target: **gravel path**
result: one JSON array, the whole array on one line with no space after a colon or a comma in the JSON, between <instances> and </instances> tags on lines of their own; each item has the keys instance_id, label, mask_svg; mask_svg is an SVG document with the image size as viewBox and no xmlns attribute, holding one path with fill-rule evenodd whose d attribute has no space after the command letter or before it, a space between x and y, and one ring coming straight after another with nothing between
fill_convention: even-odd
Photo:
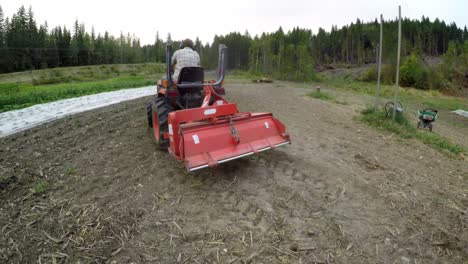
<instances>
[{"instance_id":1,"label":"gravel path","mask_svg":"<svg viewBox=\"0 0 468 264\"><path fill-rule=\"evenodd\" d=\"M36 126L44 123L78 113L138 98L155 94L155 86L147 86L149 87L136 88L107 92L85 96L36 105L22 109L0 113L0 137L2 137L16 133Z\"/></svg>"}]
</instances>

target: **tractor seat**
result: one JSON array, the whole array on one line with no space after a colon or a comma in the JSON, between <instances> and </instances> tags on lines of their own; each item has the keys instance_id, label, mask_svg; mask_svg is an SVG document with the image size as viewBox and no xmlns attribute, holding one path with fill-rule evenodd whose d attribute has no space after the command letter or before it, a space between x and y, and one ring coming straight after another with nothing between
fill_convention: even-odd
<instances>
[{"instance_id":1,"label":"tractor seat","mask_svg":"<svg viewBox=\"0 0 468 264\"><path fill-rule=\"evenodd\" d=\"M185 67L181 69L178 79L178 84L191 84L189 83L198 84L203 83L204 79L204 69L201 67Z\"/></svg>"}]
</instances>

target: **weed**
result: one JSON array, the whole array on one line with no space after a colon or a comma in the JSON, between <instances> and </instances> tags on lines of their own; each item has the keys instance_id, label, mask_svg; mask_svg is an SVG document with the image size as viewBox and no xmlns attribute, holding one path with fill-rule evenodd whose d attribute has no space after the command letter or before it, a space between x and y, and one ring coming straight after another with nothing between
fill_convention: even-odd
<instances>
[{"instance_id":1,"label":"weed","mask_svg":"<svg viewBox=\"0 0 468 264\"><path fill-rule=\"evenodd\" d=\"M111 71L115 73L118 73L119 71L119 69L114 65L113 64L110 68Z\"/></svg>"},{"instance_id":2,"label":"weed","mask_svg":"<svg viewBox=\"0 0 468 264\"><path fill-rule=\"evenodd\" d=\"M47 182L43 180L39 180L39 181L35 183L34 188L34 193L39 194L41 194L45 192L48 187L48 183Z\"/></svg>"},{"instance_id":3,"label":"weed","mask_svg":"<svg viewBox=\"0 0 468 264\"><path fill-rule=\"evenodd\" d=\"M331 101L335 99L335 97L325 92L320 92L317 91L309 93L308 92L307 96L317 99L328 101Z\"/></svg>"},{"instance_id":4,"label":"weed","mask_svg":"<svg viewBox=\"0 0 468 264\"><path fill-rule=\"evenodd\" d=\"M338 104L344 105L348 105L348 103L344 101L340 101L336 99L333 95L330 94L325 92L320 92L317 91L309 93L308 92L307 96L317 99L332 102Z\"/></svg>"},{"instance_id":5,"label":"weed","mask_svg":"<svg viewBox=\"0 0 468 264\"><path fill-rule=\"evenodd\" d=\"M7 186L16 181L16 177L14 176L8 176L0 174L0 190L5 189Z\"/></svg>"},{"instance_id":6,"label":"weed","mask_svg":"<svg viewBox=\"0 0 468 264\"><path fill-rule=\"evenodd\" d=\"M430 146L435 149L442 151L447 151L451 153L458 154L464 153L464 148L461 146L457 144L452 143L447 139L438 135L437 134L426 131L419 130L416 134L416 138L423 142L425 144Z\"/></svg>"},{"instance_id":7,"label":"weed","mask_svg":"<svg viewBox=\"0 0 468 264\"><path fill-rule=\"evenodd\" d=\"M76 173L76 169L74 167L70 167L69 169L68 167L68 174L72 175Z\"/></svg>"}]
</instances>

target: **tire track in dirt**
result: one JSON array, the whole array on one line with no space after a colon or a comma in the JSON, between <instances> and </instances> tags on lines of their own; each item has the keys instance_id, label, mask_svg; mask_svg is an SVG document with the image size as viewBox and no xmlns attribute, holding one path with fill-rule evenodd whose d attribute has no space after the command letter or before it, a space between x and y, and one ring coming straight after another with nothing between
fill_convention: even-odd
<instances>
[{"instance_id":1,"label":"tire track in dirt","mask_svg":"<svg viewBox=\"0 0 468 264\"><path fill-rule=\"evenodd\" d=\"M305 90L286 87L284 83L270 84L232 84L228 86L228 99L239 103L239 109L247 111L272 111L287 127L292 136L293 145L230 162L216 168L189 174L166 153L157 151L146 125L144 104L148 99L135 100L67 118L0 140L3 147L0 152L0 174L17 179L1 188L0 227L0 261L18 263L56 260L63 263L78 261L86 262L187 263L200 262L239 263L330 262L345 263L368 262L446 262L459 263L468 256L464 246L468 241L466 229L467 187L463 177L468 176L465 162L451 159L415 141L402 142L388 135L382 135L354 121L352 108L305 98ZM45 193L34 193L34 181L45 180L49 185Z\"/></svg>"}]
</instances>

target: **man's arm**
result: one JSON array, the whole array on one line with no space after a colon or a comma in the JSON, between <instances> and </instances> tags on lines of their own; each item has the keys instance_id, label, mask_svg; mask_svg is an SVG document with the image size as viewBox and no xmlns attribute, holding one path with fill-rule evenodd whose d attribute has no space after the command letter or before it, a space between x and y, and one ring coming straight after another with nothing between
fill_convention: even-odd
<instances>
[{"instance_id":1,"label":"man's arm","mask_svg":"<svg viewBox=\"0 0 468 264\"><path fill-rule=\"evenodd\" d=\"M201 67L201 63L199 54L197 53L196 53L198 60L198 65L196 66Z\"/></svg>"},{"instance_id":2,"label":"man's arm","mask_svg":"<svg viewBox=\"0 0 468 264\"><path fill-rule=\"evenodd\" d=\"M173 73L174 69L174 68L177 62L177 59L178 51L174 52L174 53L171 60L171 69Z\"/></svg>"}]
</instances>

